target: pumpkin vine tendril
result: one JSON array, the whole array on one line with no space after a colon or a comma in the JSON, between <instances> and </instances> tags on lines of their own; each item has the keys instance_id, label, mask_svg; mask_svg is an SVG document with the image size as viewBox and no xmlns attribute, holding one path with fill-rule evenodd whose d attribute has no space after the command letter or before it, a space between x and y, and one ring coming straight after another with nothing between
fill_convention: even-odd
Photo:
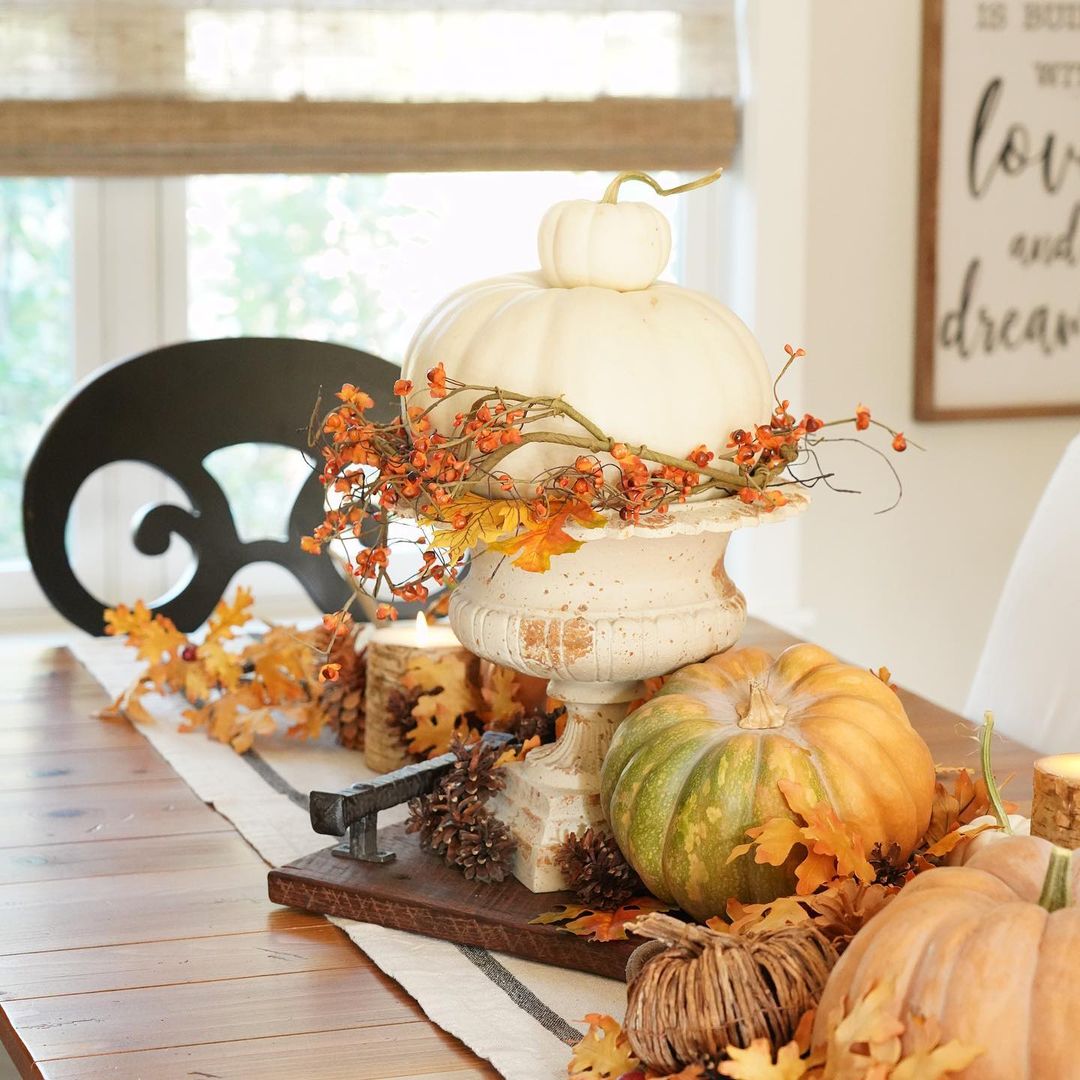
<instances>
[{"instance_id":1,"label":"pumpkin vine tendril","mask_svg":"<svg viewBox=\"0 0 1080 1080\"><path fill-rule=\"evenodd\" d=\"M984 713L984 723L979 735L981 769L992 810L1000 826L1007 834L1012 835L1014 831L1008 815L1004 807L999 788L992 768L991 741L994 725L994 718L991 710Z\"/></svg>"}]
</instances>

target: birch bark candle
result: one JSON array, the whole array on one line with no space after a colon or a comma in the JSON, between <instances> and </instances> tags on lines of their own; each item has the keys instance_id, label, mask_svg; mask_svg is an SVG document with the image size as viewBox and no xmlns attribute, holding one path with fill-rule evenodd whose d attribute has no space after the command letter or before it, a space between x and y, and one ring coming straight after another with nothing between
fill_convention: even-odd
<instances>
[{"instance_id":1,"label":"birch bark candle","mask_svg":"<svg viewBox=\"0 0 1080 1080\"><path fill-rule=\"evenodd\" d=\"M1031 820L1031 833L1068 849L1080 849L1080 752L1044 757L1036 761L1034 768L1034 787Z\"/></svg>"},{"instance_id":2,"label":"birch bark candle","mask_svg":"<svg viewBox=\"0 0 1080 1080\"><path fill-rule=\"evenodd\" d=\"M367 766L378 772L391 772L407 763L407 754L398 731L390 721L389 699L392 692L404 690L403 680L410 668L421 658L435 659L456 653L468 662L474 658L462 645L448 624L429 624L422 612L418 614L413 624L383 626L376 630L367 647L366 722L364 755Z\"/></svg>"}]
</instances>

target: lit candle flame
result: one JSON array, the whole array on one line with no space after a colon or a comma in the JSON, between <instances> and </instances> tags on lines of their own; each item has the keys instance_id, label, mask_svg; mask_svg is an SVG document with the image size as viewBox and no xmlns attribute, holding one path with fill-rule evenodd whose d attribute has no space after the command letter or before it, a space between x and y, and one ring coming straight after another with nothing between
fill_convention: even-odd
<instances>
[{"instance_id":1,"label":"lit candle flame","mask_svg":"<svg viewBox=\"0 0 1080 1080\"><path fill-rule=\"evenodd\" d=\"M425 615L422 611L417 613L415 623L416 647L422 649L428 646L430 638L430 632L428 623Z\"/></svg>"}]
</instances>

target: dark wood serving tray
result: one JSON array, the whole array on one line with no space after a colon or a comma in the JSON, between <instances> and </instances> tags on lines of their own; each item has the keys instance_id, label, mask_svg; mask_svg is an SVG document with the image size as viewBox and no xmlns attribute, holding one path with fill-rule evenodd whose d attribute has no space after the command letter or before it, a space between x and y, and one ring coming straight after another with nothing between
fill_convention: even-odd
<instances>
[{"instance_id":1,"label":"dark wood serving tray","mask_svg":"<svg viewBox=\"0 0 1080 1080\"><path fill-rule=\"evenodd\" d=\"M532 893L513 878L494 885L468 882L460 872L420 849L416 836L405 833L404 824L379 830L380 841L396 853L396 860L384 864L339 857L328 848L269 872L269 898L278 904L368 922L466 945L473 945L553 965L623 980L628 957L639 941L591 942L548 926L530 925L531 919L561 904L575 903L570 892Z\"/></svg>"}]
</instances>

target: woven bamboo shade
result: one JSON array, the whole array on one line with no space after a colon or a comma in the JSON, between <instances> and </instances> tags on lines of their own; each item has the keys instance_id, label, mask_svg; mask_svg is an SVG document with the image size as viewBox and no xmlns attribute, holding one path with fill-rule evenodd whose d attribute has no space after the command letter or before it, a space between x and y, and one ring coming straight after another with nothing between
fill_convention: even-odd
<instances>
[{"instance_id":1,"label":"woven bamboo shade","mask_svg":"<svg viewBox=\"0 0 1080 1080\"><path fill-rule=\"evenodd\" d=\"M385 0L376 8L345 0L4 0L0 7L0 172L8 174L146 174L229 171L367 171L508 168L711 167L729 157L734 138L735 49L731 0L508 0L494 5L477 0Z\"/></svg>"}]
</instances>

